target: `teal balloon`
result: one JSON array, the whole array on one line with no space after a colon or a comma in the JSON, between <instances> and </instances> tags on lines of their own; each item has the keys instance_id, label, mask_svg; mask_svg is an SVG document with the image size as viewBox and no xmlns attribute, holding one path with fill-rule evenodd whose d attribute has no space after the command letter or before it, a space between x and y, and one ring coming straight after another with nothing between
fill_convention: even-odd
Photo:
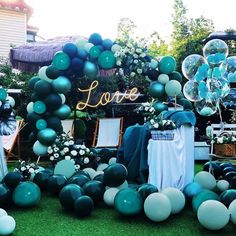
<instances>
[{"instance_id":1,"label":"teal balloon","mask_svg":"<svg viewBox=\"0 0 236 236\"><path fill-rule=\"evenodd\" d=\"M176 63L175 59L171 56L164 56L160 61L158 65L158 66L160 73L169 74L173 72L176 68Z\"/></svg>"},{"instance_id":2,"label":"teal balloon","mask_svg":"<svg viewBox=\"0 0 236 236\"><path fill-rule=\"evenodd\" d=\"M0 88L0 101L4 101L5 100L7 96L7 92L4 88Z\"/></svg>"},{"instance_id":3,"label":"teal balloon","mask_svg":"<svg viewBox=\"0 0 236 236\"><path fill-rule=\"evenodd\" d=\"M33 106L33 111L38 114L42 114L46 112L46 106L44 102L40 101L36 101Z\"/></svg>"},{"instance_id":4,"label":"teal balloon","mask_svg":"<svg viewBox=\"0 0 236 236\"><path fill-rule=\"evenodd\" d=\"M181 99L177 99L177 104L182 105L185 111L186 110L192 110L193 108L193 106L191 102L185 98L179 98Z\"/></svg>"},{"instance_id":5,"label":"teal balloon","mask_svg":"<svg viewBox=\"0 0 236 236\"><path fill-rule=\"evenodd\" d=\"M48 146L52 144L53 144L53 143L56 139L57 135L55 131L54 130L50 128L45 128L47 129L42 130L38 133L37 137L40 143L42 143L44 145Z\"/></svg>"},{"instance_id":6,"label":"teal balloon","mask_svg":"<svg viewBox=\"0 0 236 236\"><path fill-rule=\"evenodd\" d=\"M47 123L46 120L42 119L40 119L36 121L36 127L38 130L42 130L46 128L47 127Z\"/></svg>"},{"instance_id":7,"label":"teal balloon","mask_svg":"<svg viewBox=\"0 0 236 236\"><path fill-rule=\"evenodd\" d=\"M69 92L71 88L71 83L69 79L64 76L59 76L59 77L52 81L52 87L55 92L65 94Z\"/></svg>"},{"instance_id":8,"label":"teal balloon","mask_svg":"<svg viewBox=\"0 0 236 236\"><path fill-rule=\"evenodd\" d=\"M141 197L139 193L136 191L130 188L126 188L121 190L116 194L114 201L114 206L117 211L122 215L129 216L135 215L141 212L143 207L143 202Z\"/></svg>"},{"instance_id":9,"label":"teal balloon","mask_svg":"<svg viewBox=\"0 0 236 236\"><path fill-rule=\"evenodd\" d=\"M34 144L33 147L33 152L38 156L43 156L47 154L47 151L48 147L44 145L37 140Z\"/></svg>"},{"instance_id":10,"label":"teal balloon","mask_svg":"<svg viewBox=\"0 0 236 236\"><path fill-rule=\"evenodd\" d=\"M58 51L54 56L52 61L52 65L54 65L57 69L61 70L65 70L69 68L71 61L69 56L65 53L61 51Z\"/></svg>"},{"instance_id":11,"label":"teal balloon","mask_svg":"<svg viewBox=\"0 0 236 236\"><path fill-rule=\"evenodd\" d=\"M203 190L193 197L192 202L193 211L196 213L197 213L198 209L203 202L209 200L215 200L220 201L220 197L214 192L210 190Z\"/></svg>"},{"instance_id":12,"label":"teal balloon","mask_svg":"<svg viewBox=\"0 0 236 236\"><path fill-rule=\"evenodd\" d=\"M65 104L63 104L60 108L55 111L54 110L54 115L55 115L59 118L63 120L64 119L68 118L70 116L71 110L69 106Z\"/></svg>"},{"instance_id":13,"label":"teal balloon","mask_svg":"<svg viewBox=\"0 0 236 236\"><path fill-rule=\"evenodd\" d=\"M97 66L93 63L88 61L86 61L84 65L83 73L84 71L84 73L87 77L92 79L96 77L97 76L98 70Z\"/></svg>"},{"instance_id":14,"label":"teal balloon","mask_svg":"<svg viewBox=\"0 0 236 236\"><path fill-rule=\"evenodd\" d=\"M153 104L153 108L155 109L155 113L158 114L162 112L163 111L167 111L168 110L168 106L164 104L163 103L158 101L159 102L157 102Z\"/></svg>"},{"instance_id":15,"label":"teal balloon","mask_svg":"<svg viewBox=\"0 0 236 236\"><path fill-rule=\"evenodd\" d=\"M23 182L21 182L15 189L13 193L13 198L12 196L13 201L17 206L25 208L35 206L39 204L41 197L41 193L39 188L35 183L27 181Z\"/></svg>"},{"instance_id":16,"label":"teal balloon","mask_svg":"<svg viewBox=\"0 0 236 236\"><path fill-rule=\"evenodd\" d=\"M111 51L105 50L107 51L104 51L100 54L98 58L98 62L99 66L103 69L111 69L115 66L116 62L116 59L114 55Z\"/></svg>"},{"instance_id":17,"label":"teal balloon","mask_svg":"<svg viewBox=\"0 0 236 236\"><path fill-rule=\"evenodd\" d=\"M162 84L158 82L152 82L150 85L149 90L148 90L151 97L155 98L162 99L164 98L166 94L165 91L165 86Z\"/></svg>"},{"instance_id":18,"label":"teal balloon","mask_svg":"<svg viewBox=\"0 0 236 236\"><path fill-rule=\"evenodd\" d=\"M92 59L94 59L98 58L101 53L101 50L99 46L93 46L91 49L90 47L89 54Z\"/></svg>"}]
</instances>

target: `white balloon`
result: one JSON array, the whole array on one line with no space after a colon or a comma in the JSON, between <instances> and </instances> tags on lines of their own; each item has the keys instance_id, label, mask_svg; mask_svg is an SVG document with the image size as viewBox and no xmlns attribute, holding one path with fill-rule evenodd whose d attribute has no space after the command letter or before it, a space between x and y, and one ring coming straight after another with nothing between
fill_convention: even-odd
<instances>
[{"instance_id":1,"label":"white balloon","mask_svg":"<svg viewBox=\"0 0 236 236\"><path fill-rule=\"evenodd\" d=\"M46 70L48 66L44 66L40 68L38 72L38 75L40 78L41 79L46 81L50 83L54 80L51 80L51 79L47 77L46 72Z\"/></svg>"},{"instance_id":2,"label":"white balloon","mask_svg":"<svg viewBox=\"0 0 236 236\"><path fill-rule=\"evenodd\" d=\"M116 188L121 189L128 188L128 183L126 179L122 184L116 187Z\"/></svg>"},{"instance_id":3,"label":"white balloon","mask_svg":"<svg viewBox=\"0 0 236 236\"><path fill-rule=\"evenodd\" d=\"M98 171L102 171L108 167L108 164L104 163L102 163L98 165L97 170Z\"/></svg>"},{"instance_id":4,"label":"white balloon","mask_svg":"<svg viewBox=\"0 0 236 236\"><path fill-rule=\"evenodd\" d=\"M89 42L85 39L79 39L76 41L76 45L79 49L80 48L84 49L85 44L86 44Z\"/></svg>"},{"instance_id":5,"label":"white balloon","mask_svg":"<svg viewBox=\"0 0 236 236\"><path fill-rule=\"evenodd\" d=\"M90 178L93 179L96 173L96 171L94 169L90 168L86 168L82 170L89 174Z\"/></svg>"},{"instance_id":6,"label":"white balloon","mask_svg":"<svg viewBox=\"0 0 236 236\"><path fill-rule=\"evenodd\" d=\"M12 233L15 229L16 223L13 217L6 215L7 216L2 216L0 219L0 235L8 235Z\"/></svg>"},{"instance_id":7,"label":"white balloon","mask_svg":"<svg viewBox=\"0 0 236 236\"><path fill-rule=\"evenodd\" d=\"M47 154L47 151L48 147L42 144L37 140L34 144L33 146L33 150L35 154L39 156L43 156Z\"/></svg>"},{"instance_id":8,"label":"white balloon","mask_svg":"<svg viewBox=\"0 0 236 236\"><path fill-rule=\"evenodd\" d=\"M169 80L169 76L166 74L160 74L158 77L158 82L160 82L162 84L166 84Z\"/></svg>"},{"instance_id":9,"label":"white balloon","mask_svg":"<svg viewBox=\"0 0 236 236\"><path fill-rule=\"evenodd\" d=\"M29 102L26 108L27 112L29 113L33 112L33 110L34 102Z\"/></svg>"},{"instance_id":10,"label":"white balloon","mask_svg":"<svg viewBox=\"0 0 236 236\"><path fill-rule=\"evenodd\" d=\"M66 100L66 98L64 94L57 94L61 97L62 103L63 104L64 104Z\"/></svg>"},{"instance_id":11,"label":"white balloon","mask_svg":"<svg viewBox=\"0 0 236 236\"><path fill-rule=\"evenodd\" d=\"M7 213L4 209L0 208L0 217L8 215Z\"/></svg>"},{"instance_id":12,"label":"white balloon","mask_svg":"<svg viewBox=\"0 0 236 236\"><path fill-rule=\"evenodd\" d=\"M208 189L211 190L215 188L216 186L216 180L214 176L208 172L206 171L201 171L197 173L194 178L194 182L196 182L200 184L204 189Z\"/></svg>"},{"instance_id":13,"label":"white balloon","mask_svg":"<svg viewBox=\"0 0 236 236\"><path fill-rule=\"evenodd\" d=\"M116 157L111 157L113 158L110 158L108 163L109 165L112 164L116 163L117 159Z\"/></svg>"},{"instance_id":14,"label":"white balloon","mask_svg":"<svg viewBox=\"0 0 236 236\"><path fill-rule=\"evenodd\" d=\"M104 172L99 170L100 171L95 171L97 172L93 175L93 179L97 176L101 174L104 174Z\"/></svg>"},{"instance_id":15,"label":"white balloon","mask_svg":"<svg viewBox=\"0 0 236 236\"><path fill-rule=\"evenodd\" d=\"M223 192L224 191L228 189L229 189L229 182L226 180L219 180L216 185L219 190Z\"/></svg>"},{"instance_id":16,"label":"white balloon","mask_svg":"<svg viewBox=\"0 0 236 236\"><path fill-rule=\"evenodd\" d=\"M236 225L236 199L234 199L230 204L228 210L229 208L230 215L230 219L232 223Z\"/></svg>"},{"instance_id":17,"label":"white balloon","mask_svg":"<svg viewBox=\"0 0 236 236\"><path fill-rule=\"evenodd\" d=\"M6 101L7 99L7 103L11 105L11 107L14 107L15 105L15 101L13 97L9 96L7 96Z\"/></svg>"},{"instance_id":18,"label":"white balloon","mask_svg":"<svg viewBox=\"0 0 236 236\"><path fill-rule=\"evenodd\" d=\"M86 43L84 46L85 52L86 50L89 54L90 49L95 45L91 43Z\"/></svg>"},{"instance_id":19,"label":"white balloon","mask_svg":"<svg viewBox=\"0 0 236 236\"><path fill-rule=\"evenodd\" d=\"M114 199L116 195L119 191L121 189L116 188L112 188L114 187L107 189L104 194L103 197L103 199L106 204L107 205L112 207L113 205L114 207Z\"/></svg>"}]
</instances>

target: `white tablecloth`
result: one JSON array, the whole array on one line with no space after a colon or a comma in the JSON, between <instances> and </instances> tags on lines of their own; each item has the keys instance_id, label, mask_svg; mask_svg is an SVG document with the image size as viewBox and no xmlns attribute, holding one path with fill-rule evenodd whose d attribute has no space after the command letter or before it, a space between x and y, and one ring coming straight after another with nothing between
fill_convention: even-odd
<instances>
[{"instance_id":1,"label":"white tablecloth","mask_svg":"<svg viewBox=\"0 0 236 236\"><path fill-rule=\"evenodd\" d=\"M159 190L163 190L167 187L174 187L182 190L188 183L192 182L194 174L194 126L182 126L174 131L175 135L174 140L154 140L150 139L148 146L148 156L149 174L148 183L155 185Z\"/></svg>"},{"instance_id":2,"label":"white tablecloth","mask_svg":"<svg viewBox=\"0 0 236 236\"><path fill-rule=\"evenodd\" d=\"M2 179L7 173L8 172L7 167L5 154L2 146L1 135L0 138L0 182Z\"/></svg>"}]
</instances>

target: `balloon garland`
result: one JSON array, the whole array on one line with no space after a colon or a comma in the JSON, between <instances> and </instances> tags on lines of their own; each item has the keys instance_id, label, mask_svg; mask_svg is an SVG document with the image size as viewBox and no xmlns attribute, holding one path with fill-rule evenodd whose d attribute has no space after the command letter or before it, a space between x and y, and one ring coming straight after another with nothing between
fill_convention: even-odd
<instances>
[{"instance_id":1,"label":"balloon garland","mask_svg":"<svg viewBox=\"0 0 236 236\"><path fill-rule=\"evenodd\" d=\"M197 112L201 115L206 116L210 116L214 114L219 110L221 121L222 119L220 109L220 103L227 105L227 101L232 97L235 92L234 89L230 89L230 83L236 82L236 57L234 56L228 57L228 48L227 44L223 41L219 39L213 39L207 43L203 48L203 56L196 54L188 55L184 60L182 64L182 71L185 78L189 80L183 87L183 92L186 98L191 101L195 103L195 107Z\"/></svg>"}]
</instances>

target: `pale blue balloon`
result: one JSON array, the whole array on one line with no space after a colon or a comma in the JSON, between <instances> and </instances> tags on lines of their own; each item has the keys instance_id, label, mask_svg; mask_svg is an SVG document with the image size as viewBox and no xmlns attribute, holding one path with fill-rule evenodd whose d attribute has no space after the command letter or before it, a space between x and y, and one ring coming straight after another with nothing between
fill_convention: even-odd
<instances>
[{"instance_id":1,"label":"pale blue balloon","mask_svg":"<svg viewBox=\"0 0 236 236\"><path fill-rule=\"evenodd\" d=\"M33 150L36 155L39 156L43 156L47 154L47 151L48 147L42 144L37 140L34 144L33 146Z\"/></svg>"},{"instance_id":2,"label":"pale blue balloon","mask_svg":"<svg viewBox=\"0 0 236 236\"><path fill-rule=\"evenodd\" d=\"M84 65L84 69L83 70L85 75L89 78L95 78L97 76L98 70L97 66L93 63L89 61L86 61Z\"/></svg>"}]
</instances>

